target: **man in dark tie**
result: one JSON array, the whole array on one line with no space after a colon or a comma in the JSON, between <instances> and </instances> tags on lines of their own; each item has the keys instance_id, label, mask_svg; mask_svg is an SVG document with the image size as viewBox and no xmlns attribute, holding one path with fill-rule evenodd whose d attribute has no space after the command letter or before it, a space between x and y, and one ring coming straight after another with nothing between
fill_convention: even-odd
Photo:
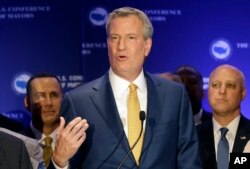
<instances>
[{"instance_id":1,"label":"man in dark tie","mask_svg":"<svg viewBox=\"0 0 250 169\"><path fill-rule=\"evenodd\" d=\"M50 74L38 74L31 77L27 84L27 94L25 97L24 102L27 109L31 112L32 116L32 120L29 127L20 133L25 135L38 140L43 149L43 156L46 166L48 166L52 154L55 147L56 137L57 132L60 120L59 117L59 113L63 96L63 92L60 83L59 79L55 76Z\"/></svg>"},{"instance_id":2,"label":"man in dark tie","mask_svg":"<svg viewBox=\"0 0 250 169\"><path fill-rule=\"evenodd\" d=\"M199 139L200 139L200 155L202 159L204 169L228 169L229 163L229 152L243 152L244 148L246 144L250 138L250 121L241 114L241 110L240 106L246 95L245 81L244 74L240 70L233 66L229 65L222 65L214 69L210 75L208 93L208 97L209 103L212 109L213 114L213 118L210 120L197 126Z\"/></svg>"}]
</instances>

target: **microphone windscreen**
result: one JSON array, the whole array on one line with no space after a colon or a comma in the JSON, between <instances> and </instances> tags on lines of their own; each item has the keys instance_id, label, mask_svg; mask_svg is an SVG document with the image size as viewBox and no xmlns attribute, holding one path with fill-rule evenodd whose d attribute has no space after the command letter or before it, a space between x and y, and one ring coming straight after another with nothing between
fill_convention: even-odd
<instances>
[{"instance_id":1,"label":"microphone windscreen","mask_svg":"<svg viewBox=\"0 0 250 169\"><path fill-rule=\"evenodd\" d=\"M145 111L140 111L140 120L143 121L145 120L146 116Z\"/></svg>"}]
</instances>

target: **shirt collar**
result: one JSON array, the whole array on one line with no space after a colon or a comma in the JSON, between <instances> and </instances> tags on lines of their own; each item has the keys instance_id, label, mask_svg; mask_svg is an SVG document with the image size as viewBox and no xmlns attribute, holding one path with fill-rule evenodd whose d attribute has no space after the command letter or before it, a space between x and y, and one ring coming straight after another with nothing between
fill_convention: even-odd
<instances>
[{"instance_id":1,"label":"shirt collar","mask_svg":"<svg viewBox=\"0 0 250 169\"><path fill-rule=\"evenodd\" d=\"M117 92L113 92L116 93L117 93L117 96L115 93L115 98L119 98L122 97L125 91L128 90L128 86L130 85L130 82L126 80L123 79L114 73L110 67L109 72L109 77L112 89ZM146 86L146 81L143 70L142 70L138 77L131 83L133 83L138 86L138 90L143 91L145 91L147 89ZM118 94L119 93L119 96Z\"/></svg>"},{"instance_id":2,"label":"shirt collar","mask_svg":"<svg viewBox=\"0 0 250 169\"><path fill-rule=\"evenodd\" d=\"M239 123L240 119L240 115L239 115L231 121L226 127L226 129L227 127L229 131L227 132L233 136L233 138L235 138ZM214 118L213 116L212 121L213 119L213 125L214 131L216 135L219 134L220 136L220 128L222 127Z\"/></svg>"},{"instance_id":3,"label":"shirt collar","mask_svg":"<svg viewBox=\"0 0 250 169\"><path fill-rule=\"evenodd\" d=\"M44 140L43 139L47 136L45 135L39 131L39 130L35 128L32 122L30 124L31 129L34 134L36 139L40 142ZM56 136L58 128L57 128L49 135L52 139L53 137L53 141L56 137Z\"/></svg>"}]
</instances>

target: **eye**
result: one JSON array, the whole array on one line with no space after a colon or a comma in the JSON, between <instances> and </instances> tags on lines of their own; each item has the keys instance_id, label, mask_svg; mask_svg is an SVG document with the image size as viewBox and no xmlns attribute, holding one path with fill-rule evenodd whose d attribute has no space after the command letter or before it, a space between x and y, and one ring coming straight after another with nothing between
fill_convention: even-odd
<instances>
[{"instance_id":1,"label":"eye","mask_svg":"<svg viewBox=\"0 0 250 169\"><path fill-rule=\"evenodd\" d=\"M236 87L236 85L232 83L227 83L226 86L226 88L231 89L237 88Z\"/></svg>"},{"instance_id":2,"label":"eye","mask_svg":"<svg viewBox=\"0 0 250 169\"><path fill-rule=\"evenodd\" d=\"M50 98L55 99L56 99L60 97L60 93L56 92L53 92L50 94Z\"/></svg>"},{"instance_id":3,"label":"eye","mask_svg":"<svg viewBox=\"0 0 250 169\"><path fill-rule=\"evenodd\" d=\"M216 88L218 88L222 85L218 82L213 82L212 84L211 82L211 87Z\"/></svg>"},{"instance_id":4,"label":"eye","mask_svg":"<svg viewBox=\"0 0 250 169\"><path fill-rule=\"evenodd\" d=\"M134 35L130 35L129 37L128 35L129 40L136 40L136 37Z\"/></svg>"},{"instance_id":5,"label":"eye","mask_svg":"<svg viewBox=\"0 0 250 169\"><path fill-rule=\"evenodd\" d=\"M45 98L46 97L45 94L41 93L38 93L34 95L35 100L41 100Z\"/></svg>"},{"instance_id":6,"label":"eye","mask_svg":"<svg viewBox=\"0 0 250 169\"><path fill-rule=\"evenodd\" d=\"M116 41L120 38L119 37L115 35L112 35L108 38L112 41Z\"/></svg>"}]
</instances>

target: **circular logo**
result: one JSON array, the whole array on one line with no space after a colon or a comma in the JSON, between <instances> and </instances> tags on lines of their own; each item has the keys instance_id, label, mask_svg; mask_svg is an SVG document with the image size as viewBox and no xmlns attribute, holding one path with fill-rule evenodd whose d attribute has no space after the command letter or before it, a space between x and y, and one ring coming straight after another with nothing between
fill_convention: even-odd
<instances>
[{"instance_id":1,"label":"circular logo","mask_svg":"<svg viewBox=\"0 0 250 169\"><path fill-rule=\"evenodd\" d=\"M106 10L102 8L98 7L99 8L95 8L92 10L91 11L89 15L89 20L90 18L91 23L97 26L101 26L105 24L107 20L108 16L108 14Z\"/></svg>"},{"instance_id":2,"label":"circular logo","mask_svg":"<svg viewBox=\"0 0 250 169\"><path fill-rule=\"evenodd\" d=\"M214 41L211 46L210 48L210 52L213 57L220 60L226 60L231 56L232 50L230 43L227 40L221 39Z\"/></svg>"},{"instance_id":3,"label":"circular logo","mask_svg":"<svg viewBox=\"0 0 250 169\"><path fill-rule=\"evenodd\" d=\"M29 73L20 73L16 75L13 79L12 86L14 90L17 94L26 94L26 87L27 83L31 76Z\"/></svg>"}]
</instances>

